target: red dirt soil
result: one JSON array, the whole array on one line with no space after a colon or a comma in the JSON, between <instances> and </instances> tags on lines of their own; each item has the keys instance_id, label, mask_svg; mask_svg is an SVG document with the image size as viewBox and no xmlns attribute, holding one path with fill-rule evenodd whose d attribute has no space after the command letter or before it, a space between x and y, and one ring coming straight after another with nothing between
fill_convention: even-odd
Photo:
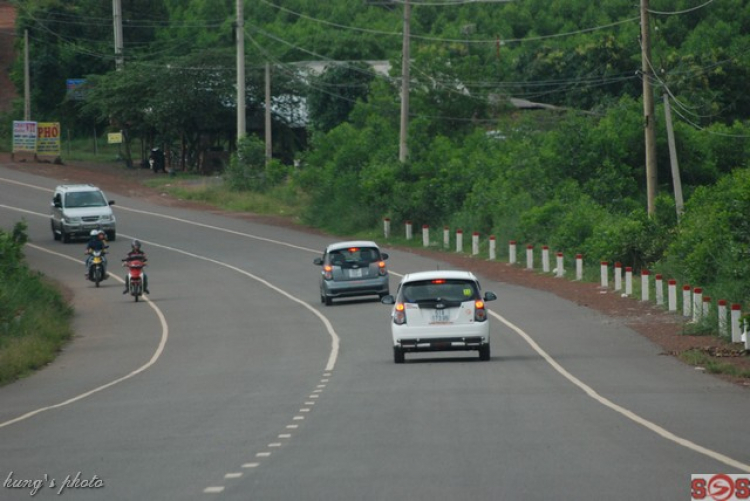
<instances>
[{"instance_id":1,"label":"red dirt soil","mask_svg":"<svg viewBox=\"0 0 750 501\"><path fill-rule=\"evenodd\" d=\"M11 81L9 75L16 56L14 48L15 36L15 25L16 15L15 8L6 0L0 0L0 113L12 111L12 101L18 97L15 87Z\"/></svg>"}]
</instances>

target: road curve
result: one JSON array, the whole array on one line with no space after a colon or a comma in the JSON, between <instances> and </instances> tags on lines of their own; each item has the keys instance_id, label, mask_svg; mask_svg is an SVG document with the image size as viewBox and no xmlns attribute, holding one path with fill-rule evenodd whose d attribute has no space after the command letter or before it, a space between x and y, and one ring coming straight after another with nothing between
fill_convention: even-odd
<instances>
[{"instance_id":1,"label":"road curve","mask_svg":"<svg viewBox=\"0 0 750 501\"><path fill-rule=\"evenodd\" d=\"M493 358L480 363L475 354L407 355L407 364L393 365L388 336L388 308L374 299L340 301L327 308L319 302L313 258L331 239L209 213L157 206L115 195L120 238L112 244L112 256L124 254L129 238L140 238L149 254L152 293L147 303L133 303L113 278L97 291L82 279L82 245L53 242L46 213L51 189L60 182L0 168L0 226L7 229L22 218L28 223L31 243L25 251L30 265L69 286L74 292L76 337L54 363L32 376L0 390L0 499L14 499L40 498L103 499L458 499L674 499L688 495L691 473L749 473L750 455L742 440L750 397L739 388L701 375L666 356L637 334L603 316L542 291L483 280L484 289L496 292L500 300L489 304L493 315ZM429 258L389 248L393 286L399 274L442 265Z\"/></svg>"}]
</instances>

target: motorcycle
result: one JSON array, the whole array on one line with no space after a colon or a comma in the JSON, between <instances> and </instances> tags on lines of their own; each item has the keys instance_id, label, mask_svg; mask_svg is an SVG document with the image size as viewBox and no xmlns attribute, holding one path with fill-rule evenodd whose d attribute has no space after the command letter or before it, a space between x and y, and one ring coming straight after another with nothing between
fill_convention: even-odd
<instances>
[{"instance_id":1,"label":"motorcycle","mask_svg":"<svg viewBox=\"0 0 750 501\"><path fill-rule=\"evenodd\" d=\"M128 288L130 295L134 297L134 301L138 302L140 297L143 295L143 269L146 265L145 261L138 259L123 259L124 265L128 267Z\"/></svg>"},{"instance_id":2,"label":"motorcycle","mask_svg":"<svg viewBox=\"0 0 750 501\"><path fill-rule=\"evenodd\" d=\"M104 268L104 250L92 250L91 252L90 263L88 271L88 280L94 282L96 287L100 287L100 282L107 278Z\"/></svg>"}]
</instances>

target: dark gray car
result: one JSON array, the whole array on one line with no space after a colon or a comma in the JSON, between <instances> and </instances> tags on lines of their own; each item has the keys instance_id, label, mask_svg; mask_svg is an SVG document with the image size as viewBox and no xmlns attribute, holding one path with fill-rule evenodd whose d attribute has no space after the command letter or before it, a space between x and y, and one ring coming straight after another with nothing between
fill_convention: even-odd
<instances>
[{"instance_id":1,"label":"dark gray car","mask_svg":"<svg viewBox=\"0 0 750 501\"><path fill-rule=\"evenodd\" d=\"M331 305L334 298L376 295L381 298L389 294L389 275L385 262L388 258L388 253L381 252L376 242L360 240L339 242L328 245L322 257L314 259L314 264L322 267L320 279L320 301L327 305Z\"/></svg>"}]
</instances>

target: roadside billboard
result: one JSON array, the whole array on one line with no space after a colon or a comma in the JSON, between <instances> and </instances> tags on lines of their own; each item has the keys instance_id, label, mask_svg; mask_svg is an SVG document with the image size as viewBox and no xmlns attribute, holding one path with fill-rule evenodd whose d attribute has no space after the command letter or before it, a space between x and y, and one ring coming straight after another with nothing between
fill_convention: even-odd
<instances>
[{"instance_id":1,"label":"roadside billboard","mask_svg":"<svg viewBox=\"0 0 750 501\"><path fill-rule=\"evenodd\" d=\"M32 153L47 156L59 156L61 151L61 130L60 123L54 122L46 122L40 123L29 121L13 121L13 153Z\"/></svg>"},{"instance_id":2,"label":"roadside billboard","mask_svg":"<svg viewBox=\"0 0 750 501\"><path fill-rule=\"evenodd\" d=\"M37 126L37 122L19 121L13 121L13 153L20 152L25 152L36 153Z\"/></svg>"}]
</instances>

